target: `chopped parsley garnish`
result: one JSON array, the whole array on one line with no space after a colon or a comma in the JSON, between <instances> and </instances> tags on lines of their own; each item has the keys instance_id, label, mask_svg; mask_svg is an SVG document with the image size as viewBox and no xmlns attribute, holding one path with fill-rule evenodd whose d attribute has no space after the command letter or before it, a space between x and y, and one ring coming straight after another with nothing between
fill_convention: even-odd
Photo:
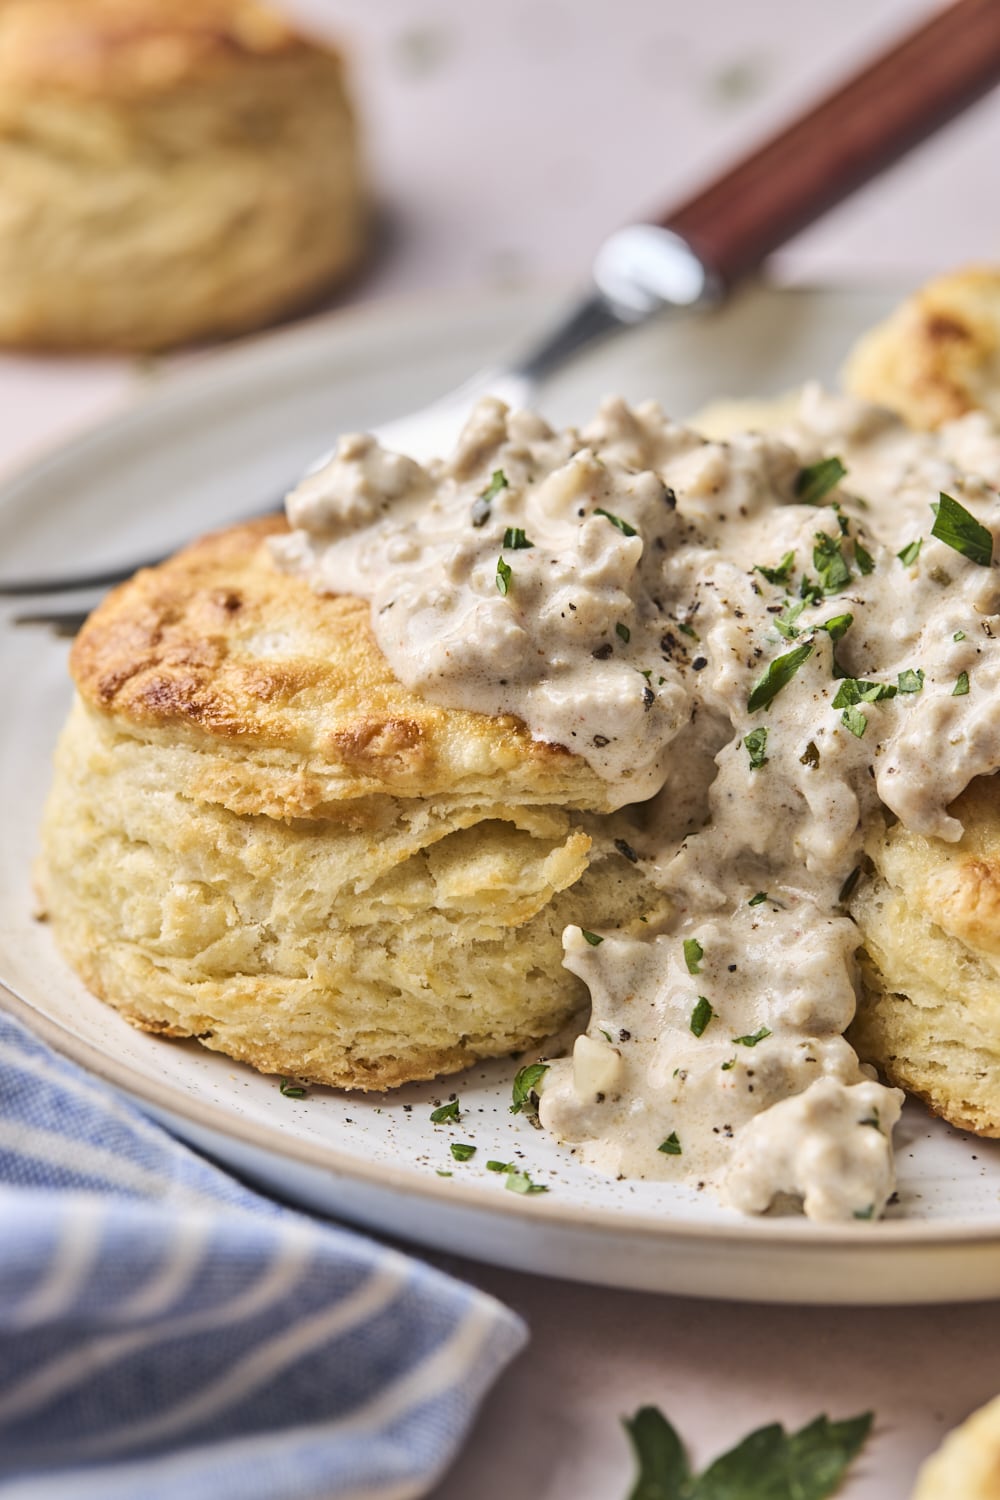
<instances>
[{"instance_id":1,"label":"chopped parsley garnish","mask_svg":"<svg viewBox=\"0 0 1000 1500\"><path fill-rule=\"evenodd\" d=\"M844 904L849 900L855 889L862 873L861 866L855 866L845 879L838 894L838 904Z\"/></svg>"},{"instance_id":2,"label":"chopped parsley garnish","mask_svg":"<svg viewBox=\"0 0 1000 1500\"><path fill-rule=\"evenodd\" d=\"M820 753L815 741L810 741L802 754L799 758L800 764L812 769L818 768L820 764Z\"/></svg>"},{"instance_id":3,"label":"chopped parsley garnish","mask_svg":"<svg viewBox=\"0 0 1000 1500\"><path fill-rule=\"evenodd\" d=\"M700 995L690 1017L690 1029L694 1036L701 1037L714 1016L714 1010L707 998Z\"/></svg>"},{"instance_id":4,"label":"chopped parsley garnish","mask_svg":"<svg viewBox=\"0 0 1000 1500\"><path fill-rule=\"evenodd\" d=\"M772 1035L771 1029L762 1026L757 1032L733 1038L732 1040L734 1044L741 1045L748 1047L755 1047L758 1043Z\"/></svg>"},{"instance_id":5,"label":"chopped parsley garnish","mask_svg":"<svg viewBox=\"0 0 1000 1500\"><path fill-rule=\"evenodd\" d=\"M630 641L630 629L621 622L617 622L615 626L616 635L626 644Z\"/></svg>"},{"instance_id":6,"label":"chopped parsley garnish","mask_svg":"<svg viewBox=\"0 0 1000 1500\"><path fill-rule=\"evenodd\" d=\"M824 532L816 532L815 537L815 544L813 552L813 562L817 572L822 590L825 595L837 593L851 581L851 573L843 554L840 542Z\"/></svg>"},{"instance_id":7,"label":"chopped parsley garnish","mask_svg":"<svg viewBox=\"0 0 1000 1500\"><path fill-rule=\"evenodd\" d=\"M753 1431L734 1448L720 1456L699 1475L693 1475L677 1432L657 1408L646 1406L624 1422L639 1470L628 1500L829 1500L839 1489L848 1469L870 1435L873 1419L870 1412L835 1424L823 1415L795 1433L789 1433L778 1423Z\"/></svg>"},{"instance_id":8,"label":"chopped parsley garnish","mask_svg":"<svg viewBox=\"0 0 1000 1500\"><path fill-rule=\"evenodd\" d=\"M962 671L958 677L952 692L952 696L963 696L968 695L970 688L968 671Z\"/></svg>"},{"instance_id":9,"label":"chopped parsley garnish","mask_svg":"<svg viewBox=\"0 0 1000 1500\"><path fill-rule=\"evenodd\" d=\"M767 763L768 758L766 752L768 733L768 727L761 727L752 731L744 738L743 742L748 752L751 770L757 770Z\"/></svg>"},{"instance_id":10,"label":"chopped parsley garnish","mask_svg":"<svg viewBox=\"0 0 1000 1500\"><path fill-rule=\"evenodd\" d=\"M549 1191L548 1187L534 1182L526 1172L515 1170L508 1170L505 1183L505 1189L523 1195L533 1195L545 1193Z\"/></svg>"},{"instance_id":11,"label":"chopped parsley garnish","mask_svg":"<svg viewBox=\"0 0 1000 1500\"><path fill-rule=\"evenodd\" d=\"M727 1071L731 1070L735 1067L737 1059L735 1057L721 1064L721 1071Z\"/></svg>"},{"instance_id":12,"label":"chopped parsley garnish","mask_svg":"<svg viewBox=\"0 0 1000 1500\"><path fill-rule=\"evenodd\" d=\"M700 972L700 964L704 954L703 947L695 937L683 940L683 949L686 966L689 974L696 975Z\"/></svg>"},{"instance_id":13,"label":"chopped parsley garnish","mask_svg":"<svg viewBox=\"0 0 1000 1500\"><path fill-rule=\"evenodd\" d=\"M450 1170L437 1169L436 1174L437 1175L442 1178L450 1178L454 1175Z\"/></svg>"},{"instance_id":14,"label":"chopped parsley garnish","mask_svg":"<svg viewBox=\"0 0 1000 1500\"><path fill-rule=\"evenodd\" d=\"M671 1133L658 1147L658 1152L669 1155L678 1156L682 1154L682 1149L676 1131Z\"/></svg>"},{"instance_id":15,"label":"chopped parsley garnish","mask_svg":"<svg viewBox=\"0 0 1000 1500\"><path fill-rule=\"evenodd\" d=\"M476 1153L477 1148L473 1145L468 1143L452 1142L450 1146L450 1151L452 1156L456 1161L463 1162L470 1160Z\"/></svg>"},{"instance_id":16,"label":"chopped parsley garnish","mask_svg":"<svg viewBox=\"0 0 1000 1500\"><path fill-rule=\"evenodd\" d=\"M780 616L773 620L774 626L785 639L794 639L801 633L795 623L805 608L807 602L804 598L794 604L788 603Z\"/></svg>"},{"instance_id":17,"label":"chopped parsley garnish","mask_svg":"<svg viewBox=\"0 0 1000 1500\"><path fill-rule=\"evenodd\" d=\"M867 729L868 719L861 709L855 706L849 706L842 712L841 721L848 730L858 739L863 737Z\"/></svg>"},{"instance_id":18,"label":"chopped parsley garnish","mask_svg":"<svg viewBox=\"0 0 1000 1500\"><path fill-rule=\"evenodd\" d=\"M293 1083L289 1078L282 1076L280 1079L279 1092L284 1097L299 1100L308 1097L307 1091L305 1087Z\"/></svg>"},{"instance_id":19,"label":"chopped parsley garnish","mask_svg":"<svg viewBox=\"0 0 1000 1500\"><path fill-rule=\"evenodd\" d=\"M682 633L696 641L700 639L697 633L691 625L685 622L678 622L678 628Z\"/></svg>"},{"instance_id":20,"label":"chopped parsley garnish","mask_svg":"<svg viewBox=\"0 0 1000 1500\"><path fill-rule=\"evenodd\" d=\"M953 634L953 640L956 642L960 642L966 638L966 633L960 629Z\"/></svg>"},{"instance_id":21,"label":"chopped parsley garnish","mask_svg":"<svg viewBox=\"0 0 1000 1500\"><path fill-rule=\"evenodd\" d=\"M496 1173L506 1173L516 1170L513 1164L491 1159L486 1162L486 1170Z\"/></svg>"},{"instance_id":22,"label":"chopped parsley garnish","mask_svg":"<svg viewBox=\"0 0 1000 1500\"><path fill-rule=\"evenodd\" d=\"M854 622L854 616L848 612L834 617L821 624L819 628L827 632L834 643L840 641Z\"/></svg>"},{"instance_id":23,"label":"chopped parsley garnish","mask_svg":"<svg viewBox=\"0 0 1000 1500\"><path fill-rule=\"evenodd\" d=\"M991 567L993 557L993 537L990 531L957 501L941 491L931 534L979 566Z\"/></svg>"},{"instance_id":24,"label":"chopped parsley garnish","mask_svg":"<svg viewBox=\"0 0 1000 1500\"><path fill-rule=\"evenodd\" d=\"M585 941L590 945L594 947L598 946L605 941L603 937L588 930L581 928L581 933Z\"/></svg>"},{"instance_id":25,"label":"chopped parsley garnish","mask_svg":"<svg viewBox=\"0 0 1000 1500\"><path fill-rule=\"evenodd\" d=\"M748 904L751 908L757 906L767 901L768 897L768 893L764 891L760 891L748 900Z\"/></svg>"},{"instance_id":26,"label":"chopped parsley garnish","mask_svg":"<svg viewBox=\"0 0 1000 1500\"><path fill-rule=\"evenodd\" d=\"M905 669L899 673L897 679L899 692L905 694L920 692L924 684L924 670L919 669Z\"/></svg>"},{"instance_id":27,"label":"chopped parsley garnish","mask_svg":"<svg viewBox=\"0 0 1000 1500\"><path fill-rule=\"evenodd\" d=\"M839 457L831 456L801 469L796 477L794 488L795 495L801 503L815 506L846 477L847 470Z\"/></svg>"},{"instance_id":28,"label":"chopped parsley garnish","mask_svg":"<svg viewBox=\"0 0 1000 1500\"><path fill-rule=\"evenodd\" d=\"M910 567L915 563L921 551L923 538L918 538L908 544L896 554L898 558L905 567Z\"/></svg>"},{"instance_id":29,"label":"chopped parsley garnish","mask_svg":"<svg viewBox=\"0 0 1000 1500\"><path fill-rule=\"evenodd\" d=\"M867 1221L873 1219L876 1206L872 1203L862 1210L855 1210L853 1214L853 1219Z\"/></svg>"},{"instance_id":30,"label":"chopped parsley garnish","mask_svg":"<svg viewBox=\"0 0 1000 1500\"><path fill-rule=\"evenodd\" d=\"M525 531L521 528L507 528L504 534L503 547L510 550L524 550L534 548L534 543L526 535Z\"/></svg>"},{"instance_id":31,"label":"chopped parsley garnish","mask_svg":"<svg viewBox=\"0 0 1000 1500\"><path fill-rule=\"evenodd\" d=\"M595 510L595 514L604 517L624 535L627 537L632 537L638 534L636 529L623 519L598 506Z\"/></svg>"},{"instance_id":32,"label":"chopped parsley garnish","mask_svg":"<svg viewBox=\"0 0 1000 1500\"><path fill-rule=\"evenodd\" d=\"M506 597L509 592L512 575L512 570L501 555L498 559L496 571L496 586L500 595Z\"/></svg>"},{"instance_id":33,"label":"chopped parsley garnish","mask_svg":"<svg viewBox=\"0 0 1000 1500\"><path fill-rule=\"evenodd\" d=\"M843 678L832 703L833 708L846 708L862 703L874 703L895 697L899 688L893 684L872 682L851 678Z\"/></svg>"},{"instance_id":34,"label":"chopped parsley garnish","mask_svg":"<svg viewBox=\"0 0 1000 1500\"><path fill-rule=\"evenodd\" d=\"M537 1096L538 1085L548 1070L548 1065L541 1063L534 1063L521 1068L516 1075L512 1087L512 1102L509 1113L518 1114L533 1107L533 1096Z\"/></svg>"},{"instance_id":35,"label":"chopped parsley garnish","mask_svg":"<svg viewBox=\"0 0 1000 1500\"><path fill-rule=\"evenodd\" d=\"M759 572L770 583L774 585L784 584L788 581L794 562L794 551L787 551L776 567L769 567L762 565L756 565L754 571Z\"/></svg>"},{"instance_id":36,"label":"chopped parsley garnish","mask_svg":"<svg viewBox=\"0 0 1000 1500\"><path fill-rule=\"evenodd\" d=\"M474 527L482 527L490 517L492 507L491 503L493 499L500 491L508 486L507 478L502 470L495 470L493 474L490 484L477 498L473 504L471 511L471 520Z\"/></svg>"},{"instance_id":37,"label":"chopped parsley garnish","mask_svg":"<svg viewBox=\"0 0 1000 1500\"><path fill-rule=\"evenodd\" d=\"M752 712L768 707L777 695L792 679L798 670L813 652L814 644L811 640L772 660L764 673L752 687L748 700L748 710Z\"/></svg>"},{"instance_id":38,"label":"chopped parsley garnish","mask_svg":"<svg viewBox=\"0 0 1000 1500\"><path fill-rule=\"evenodd\" d=\"M859 540L855 538L854 545L854 559L860 573L866 576L873 572L875 564L871 555Z\"/></svg>"},{"instance_id":39,"label":"chopped parsley garnish","mask_svg":"<svg viewBox=\"0 0 1000 1500\"><path fill-rule=\"evenodd\" d=\"M459 1100L456 1098L433 1110L430 1116L431 1123L438 1124L460 1121L460 1111Z\"/></svg>"}]
</instances>

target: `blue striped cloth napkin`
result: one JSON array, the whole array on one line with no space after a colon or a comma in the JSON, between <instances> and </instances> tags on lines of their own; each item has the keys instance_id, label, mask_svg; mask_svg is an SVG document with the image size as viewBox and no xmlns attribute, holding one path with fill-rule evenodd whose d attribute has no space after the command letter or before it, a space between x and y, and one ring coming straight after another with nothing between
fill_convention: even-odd
<instances>
[{"instance_id":1,"label":"blue striped cloth napkin","mask_svg":"<svg viewBox=\"0 0 1000 1500\"><path fill-rule=\"evenodd\" d=\"M60 1058L0 1011L0 1494L7 1500L374 1500L404 1500L427 1493L455 1455L485 1390L525 1340L520 1320L484 1294L357 1234L293 1213L252 1193L181 1145L100 1082Z\"/></svg>"}]
</instances>

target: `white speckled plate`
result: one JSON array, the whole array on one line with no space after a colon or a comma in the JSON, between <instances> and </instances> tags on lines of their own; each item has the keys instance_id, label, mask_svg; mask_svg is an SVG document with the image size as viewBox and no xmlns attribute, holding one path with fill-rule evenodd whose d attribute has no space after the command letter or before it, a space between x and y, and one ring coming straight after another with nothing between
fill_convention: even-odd
<instances>
[{"instance_id":1,"label":"white speckled plate","mask_svg":"<svg viewBox=\"0 0 1000 1500\"><path fill-rule=\"evenodd\" d=\"M775 1301L894 1302L973 1299L1000 1294L1000 1146L958 1135L911 1105L899 1131L900 1202L890 1222L827 1228L795 1218L742 1219L691 1188L604 1180L507 1109L514 1063L492 1064L435 1086L413 1086L382 1099L315 1089L301 1103L281 1096L277 1083L207 1051L138 1033L87 993L58 958L46 929L31 918L30 872L51 747L69 701L65 645L39 629L12 628L13 607L0 609L0 797L0 975L10 990L0 998L56 1047L123 1088L190 1141L292 1200L407 1239L516 1267L617 1286ZM163 549L197 531L265 505L342 429L357 428L421 405L552 314L551 298L535 295L368 311L307 325L223 352L163 381L151 398L33 467L0 490L0 573L51 565L107 565ZM596 353L555 386L544 405L555 419L582 419L607 391L660 398L668 410L685 415L713 396L774 393L812 374L831 379L843 351L894 299L878 292L759 291L709 319L660 325ZM550 1192L526 1199L504 1190L504 1178L484 1170L487 1159L519 1160ZM433 1127L428 1115L453 1089L461 1095L462 1125ZM459 1165L448 1154L450 1139L474 1142L475 1160Z\"/></svg>"}]
</instances>

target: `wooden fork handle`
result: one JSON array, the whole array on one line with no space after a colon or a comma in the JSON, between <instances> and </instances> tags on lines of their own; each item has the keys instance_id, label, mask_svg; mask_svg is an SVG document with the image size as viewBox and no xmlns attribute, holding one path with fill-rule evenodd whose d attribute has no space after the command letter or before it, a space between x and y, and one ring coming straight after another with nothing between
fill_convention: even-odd
<instances>
[{"instance_id":1,"label":"wooden fork handle","mask_svg":"<svg viewBox=\"0 0 1000 1500\"><path fill-rule=\"evenodd\" d=\"M680 235L724 286L732 283L756 268L773 251L1000 82L1000 0L956 0L747 157L716 182L664 216L659 224Z\"/></svg>"}]
</instances>

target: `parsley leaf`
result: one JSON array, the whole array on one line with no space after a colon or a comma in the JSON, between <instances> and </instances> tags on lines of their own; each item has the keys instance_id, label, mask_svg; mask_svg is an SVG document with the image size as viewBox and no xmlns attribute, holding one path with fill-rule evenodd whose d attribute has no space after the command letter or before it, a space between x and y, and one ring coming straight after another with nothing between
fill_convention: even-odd
<instances>
[{"instance_id":1,"label":"parsley leaf","mask_svg":"<svg viewBox=\"0 0 1000 1500\"><path fill-rule=\"evenodd\" d=\"M854 616L848 612L834 617L822 623L819 627L830 635L831 641L835 643L841 640L854 621Z\"/></svg>"},{"instance_id":2,"label":"parsley leaf","mask_svg":"<svg viewBox=\"0 0 1000 1500\"><path fill-rule=\"evenodd\" d=\"M503 547L512 550L522 550L534 548L534 543L526 537L525 531L521 528L507 528L504 534Z\"/></svg>"},{"instance_id":3,"label":"parsley leaf","mask_svg":"<svg viewBox=\"0 0 1000 1500\"><path fill-rule=\"evenodd\" d=\"M690 975L697 975L700 971L700 963L704 953L703 947L696 938L683 939L683 949L686 966Z\"/></svg>"},{"instance_id":4,"label":"parsley leaf","mask_svg":"<svg viewBox=\"0 0 1000 1500\"><path fill-rule=\"evenodd\" d=\"M460 1118L460 1108L458 1099L454 1099L432 1111L430 1117L431 1123L438 1124L453 1122L458 1122Z\"/></svg>"},{"instance_id":5,"label":"parsley leaf","mask_svg":"<svg viewBox=\"0 0 1000 1500\"><path fill-rule=\"evenodd\" d=\"M846 476L847 470L839 457L831 456L801 469L796 477L794 488L795 495L801 503L816 506Z\"/></svg>"},{"instance_id":6,"label":"parsley leaf","mask_svg":"<svg viewBox=\"0 0 1000 1500\"><path fill-rule=\"evenodd\" d=\"M512 569L505 561L501 553L498 559L496 571L496 586L500 595L506 597L509 592L512 575Z\"/></svg>"},{"instance_id":7,"label":"parsley leaf","mask_svg":"<svg viewBox=\"0 0 1000 1500\"><path fill-rule=\"evenodd\" d=\"M512 1170L507 1173L505 1184L506 1190L525 1195L533 1195L545 1193L549 1191L548 1187L534 1182L526 1172Z\"/></svg>"},{"instance_id":8,"label":"parsley leaf","mask_svg":"<svg viewBox=\"0 0 1000 1500\"><path fill-rule=\"evenodd\" d=\"M941 492L931 533L936 538L978 565L987 567L991 566L993 558L993 537L990 531L973 517L970 512L951 496Z\"/></svg>"},{"instance_id":9,"label":"parsley leaf","mask_svg":"<svg viewBox=\"0 0 1000 1500\"><path fill-rule=\"evenodd\" d=\"M970 688L968 671L962 671L958 677L952 692L952 696L963 696L968 695Z\"/></svg>"},{"instance_id":10,"label":"parsley leaf","mask_svg":"<svg viewBox=\"0 0 1000 1500\"><path fill-rule=\"evenodd\" d=\"M690 1029L695 1037L701 1037L714 1016L714 1011L709 1001L703 996L699 996L690 1019Z\"/></svg>"},{"instance_id":11,"label":"parsley leaf","mask_svg":"<svg viewBox=\"0 0 1000 1500\"><path fill-rule=\"evenodd\" d=\"M623 519L598 506L595 510L595 514L603 517L607 520L627 537L632 537L638 534L636 529Z\"/></svg>"},{"instance_id":12,"label":"parsley leaf","mask_svg":"<svg viewBox=\"0 0 1000 1500\"><path fill-rule=\"evenodd\" d=\"M757 770L767 763L768 758L766 752L768 733L767 727L761 727L752 731L744 738L743 742L748 752L751 770Z\"/></svg>"},{"instance_id":13,"label":"parsley leaf","mask_svg":"<svg viewBox=\"0 0 1000 1500\"><path fill-rule=\"evenodd\" d=\"M861 739L866 732L868 721L867 717L859 707L849 706L842 712L841 721L844 725L856 738Z\"/></svg>"},{"instance_id":14,"label":"parsley leaf","mask_svg":"<svg viewBox=\"0 0 1000 1500\"><path fill-rule=\"evenodd\" d=\"M851 707L860 703L876 703L885 699L890 699L896 696L898 689L894 684L880 683L851 678L843 678L831 705L834 709Z\"/></svg>"},{"instance_id":15,"label":"parsley leaf","mask_svg":"<svg viewBox=\"0 0 1000 1500\"><path fill-rule=\"evenodd\" d=\"M783 556L778 564L774 568L761 565L756 565L754 571L759 572L770 584L777 585L787 582L794 563L794 551L788 551Z\"/></svg>"},{"instance_id":16,"label":"parsley leaf","mask_svg":"<svg viewBox=\"0 0 1000 1500\"><path fill-rule=\"evenodd\" d=\"M752 687L748 700L748 710L752 712L768 707L781 689L787 685L814 650L814 642L810 640L773 660L764 673Z\"/></svg>"},{"instance_id":17,"label":"parsley leaf","mask_svg":"<svg viewBox=\"0 0 1000 1500\"><path fill-rule=\"evenodd\" d=\"M875 564L871 555L859 540L855 538L854 545L854 559L860 573L866 576L873 572Z\"/></svg>"},{"instance_id":18,"label":"parsley leaf","mask_svg":"<svg viewBox=\"0 0 1000 1500\"><path fill-rule=\"evenodd\" d=\"M450 1151L452 1156L456 1161L463 1162L470 1160L476 1153L477 1148L473 1145L468 1143L452 1142L450 1146Z\"/></svg>"},{"instance_id":19,"label":"parsley leaf","mask_svg":"<svg viewBox=\"0 0 1000 1500\"><path fill-rule=\"evenodd\" d=\"M472 526L479 528L483 526L490 517L492 507L491 503L493 499L500 491L508 486L507 478L502 470L494 470L489 486L477 497L472 506L471 513Z\"/></svg>"},{"instance_id":20,"label":"parsley leaf","mask_svg":"<svg viewBox=\"0 0 1000 1500\"><path fill-rule=\"evenodd\" d=\"M667 1139L662 1142L658 1148L658 1152L669 1155L680 1156L683 1152L678 1138L676 1132L671 1132Z\"/></svg>"},{"instance_id":21,"label":"parsley leaf","mask_svg":"<svg viewBox=\"0 0 1000 1500\"><path fill-rule=\"evenodd\" d=\"M512 1087L512 1103L509 1110L514 1115L531 1108L532 1095L537 1093L537 1086L548 1070L548 1065L541 1063L534 1063L521 1068L516 1075Z\"/></svg>"},{"instance_id":22,"label":"parsley leaf","mask_svg":"<svg viewBox=\"0 0 1000 1500\"><path fill-rule=\"evenodd\" d=\"M305 1087L293 1083L289 1078L282 1076L280 1080L279 1091L283 1097L299 1100L308 1097L307 1091Z\"/></svg>"},{"instance_id":23,"label":"parsley leaf","mask_svg":"<svg viewBox=\"0 0 1000 1500\"><path fill-rule=\"evenodd\" d=\"M751 908L764 903L768 898L767 892L761 891L749 899L748 904Z\"/></svg>"},{"instance_id":24,"label":"parsley leaf","mask_svg":"<svg viewBox=\"0 0 1000 1500\"><path fill-rule=\"evenodd\" d=\"M898 558L905 567L909 567L913 565L919 556L922 546L922 538L918 538L908 544L896 554Z\"/></svg>"},{"instance_id":25,"label":"parsley leaf","mask_svg":"<svg viewBox=\"0 0 1000 1500\"><path fill-rule=\"evenodd\" d=\"M748 1047L753 1047L763 1040L772 1035L771 1030L762 1026L757 1032L739 1037L731 1038L734 1044L742 1045Z\"/></svg>"},{"instance_id":26,"label":"parsley leaf","mask_svg":"<svg viewBox=\"0 0 1000 1500\"><path fill-rule=\"evenodd\" d=\"M828 595L838 592L851 581L851 573L843 554L840 541L824 532L816 532L814 541L813 562L818 574L823 593Z\"/></svg>"},{"instance_id":27,"label":"parsley leaf","mask_svg":"<svg viewBox=\"0 0 1000 1500\"><path fill-rule=\"evenodd\" d=\"M615 632L622 641L627 644L630 640L630 629L621 622L617 622L615 626Z\"/></svg>"},{"instance_id":28,"label":"parsley leaf","mask_svg":"<svg viewBox=\"0 0 1000 1500\"><path fill-rule=\"evenodd\" d=\"M919 669L905 669L898 674L897 679L899 692L905 694L915 693L922 690L924 683L924 670Z\"/></svg>"},{"instance_id":29,"label":"parsley leaf","mask_svg":"<svg viewBox=\"0 0 1000 1500\"><path fill-rule=\"evenodd\" d=\"M966 633L960 629L953 634L953 641L958 642L966 638Z\"/></svg>"},{"instance_id":30,"label":"parsley leaf","mask_svg":"<svg viewBox=\"0 0 1000 1500\"><path fill-rule=\"evenodd\" d=\"M581 933L585 941L590 945L595 947L600 945L604 941L603 937L588 930L581 928Z\"/></svg>"},{"instance_id":31,"label":"parsley leaf","mask_svg":"<svg viewBox=\"0 0 1000 1500\"><path fill-rule=\"evenodd\" d=\"M823 1415L793 1434L777 1423L755 1430L696 1477L691 1473L682 1444L674 1428L656 1407L644 1407L624 1423L638 1466L638 1474L628 1500L826 1500L834 1494L870 1434L873 1418L870 1412L836 1423Z\"/></svg>"}]
</instances>

